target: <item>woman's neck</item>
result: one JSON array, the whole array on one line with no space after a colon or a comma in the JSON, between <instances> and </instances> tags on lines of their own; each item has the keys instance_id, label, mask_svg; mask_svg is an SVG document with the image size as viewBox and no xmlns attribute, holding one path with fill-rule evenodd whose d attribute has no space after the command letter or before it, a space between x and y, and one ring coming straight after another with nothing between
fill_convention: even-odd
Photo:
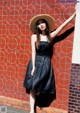
<instances>
[{"instance_id":1,"label":"woman's neck","mask_svg":"<svg viewBox=\"0 0 80 113\"><path fill-rule=\"evenodd\" d=\"M42 31L42 35L45 36L46 35L45 31Z\"/></svg>"}]
</instances>

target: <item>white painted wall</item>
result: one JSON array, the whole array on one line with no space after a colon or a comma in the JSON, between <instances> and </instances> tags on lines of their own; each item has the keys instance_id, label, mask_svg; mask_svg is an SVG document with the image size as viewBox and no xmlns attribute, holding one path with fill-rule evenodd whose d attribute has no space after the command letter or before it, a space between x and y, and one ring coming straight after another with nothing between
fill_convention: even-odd
<instances>
[{"instance_id":1,"label":"white painted wall","mask_svg":"<svg viewBox=\"0 0 80 113\"><path fill-rule=\"evenodd\" d=\"M73 46L72 60L72 63L80 64L80 0L77 1L79 1L76 6L76 12L75 25L74 37Z\"/></svg>"}]
</instances>

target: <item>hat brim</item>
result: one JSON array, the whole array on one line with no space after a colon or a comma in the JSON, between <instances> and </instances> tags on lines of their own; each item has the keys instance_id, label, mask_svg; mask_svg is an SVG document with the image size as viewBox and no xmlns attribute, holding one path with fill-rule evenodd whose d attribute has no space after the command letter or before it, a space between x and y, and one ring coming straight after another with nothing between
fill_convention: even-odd
<instances>
[{"instance_id":1,"label":"hat brim","mask_svg":"<svg viewBox=\"0 0 80 113\"><path fill-rule=\"evenodd\" d=\"M49 26L49 32L51 32L53 30L54 26L54 21L52 17L50 15L46 14L40 14L35 16L31 19L30 24L30 29L34 34L36 31L36 22L40 19L45 19L47 22Z\"/></svg>"}]
</instances>

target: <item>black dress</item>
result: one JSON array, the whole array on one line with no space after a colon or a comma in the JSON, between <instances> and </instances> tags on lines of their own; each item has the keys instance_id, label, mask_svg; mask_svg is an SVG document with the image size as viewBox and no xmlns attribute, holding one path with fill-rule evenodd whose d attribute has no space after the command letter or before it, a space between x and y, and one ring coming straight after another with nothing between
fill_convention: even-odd
<instances>
[{"instance_id":1,"label":"black dress","mask_svg":"<svg viewBox=\"0 0 80 113\"><path fill-rule=\"evenodd\" d=\"M40 97L45 99L43 99L44 101L47 97L47 94L49 97L50 93L52 95L56 95L55 83L54 74L53 68L51 63L51 59L52 47L51 43L50 43L46 41L40 41L40 45L38 50L36 47L36 53L35 68L36 66L33 76L31 75L32 65L32 60L29 61L26 73L26 76L25 77L23 86L26 88L26 93L28 93L29 94L32 89L37 91L41 93L38 95L37 96L37 101L38 99L39 105L37 106L49 106L44 104L46 103L47 105L47 102L43 103L43 105L41 105L42 101L41 104L39 101L41 101Z\"/></svg>"}]
</instances>

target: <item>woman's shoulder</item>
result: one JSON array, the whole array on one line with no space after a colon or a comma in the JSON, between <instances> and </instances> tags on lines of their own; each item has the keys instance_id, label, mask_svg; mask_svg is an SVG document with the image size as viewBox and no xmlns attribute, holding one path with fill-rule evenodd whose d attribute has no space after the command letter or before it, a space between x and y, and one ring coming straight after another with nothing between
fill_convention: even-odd
<instances>
[{"instance_id":1,"label":"woman's shoulder","mask_svg":"<svg viewBox=\"0 0 80 113\"><path fill-rule=\"evenodd\" d=\"M31 38L34 42L35 41L37 40L36 35L37 34L32 34Z\"/></svg>"},{"instance_id":2,"label":"woman's shoulder","mask_svg":"<svg viewBox=\"0 0 80 113\"><path fill-rule=\"evenodd\" d=\"M36 34L32 34L32 37L36 37Z\"/></svg>"}]
</instances>

